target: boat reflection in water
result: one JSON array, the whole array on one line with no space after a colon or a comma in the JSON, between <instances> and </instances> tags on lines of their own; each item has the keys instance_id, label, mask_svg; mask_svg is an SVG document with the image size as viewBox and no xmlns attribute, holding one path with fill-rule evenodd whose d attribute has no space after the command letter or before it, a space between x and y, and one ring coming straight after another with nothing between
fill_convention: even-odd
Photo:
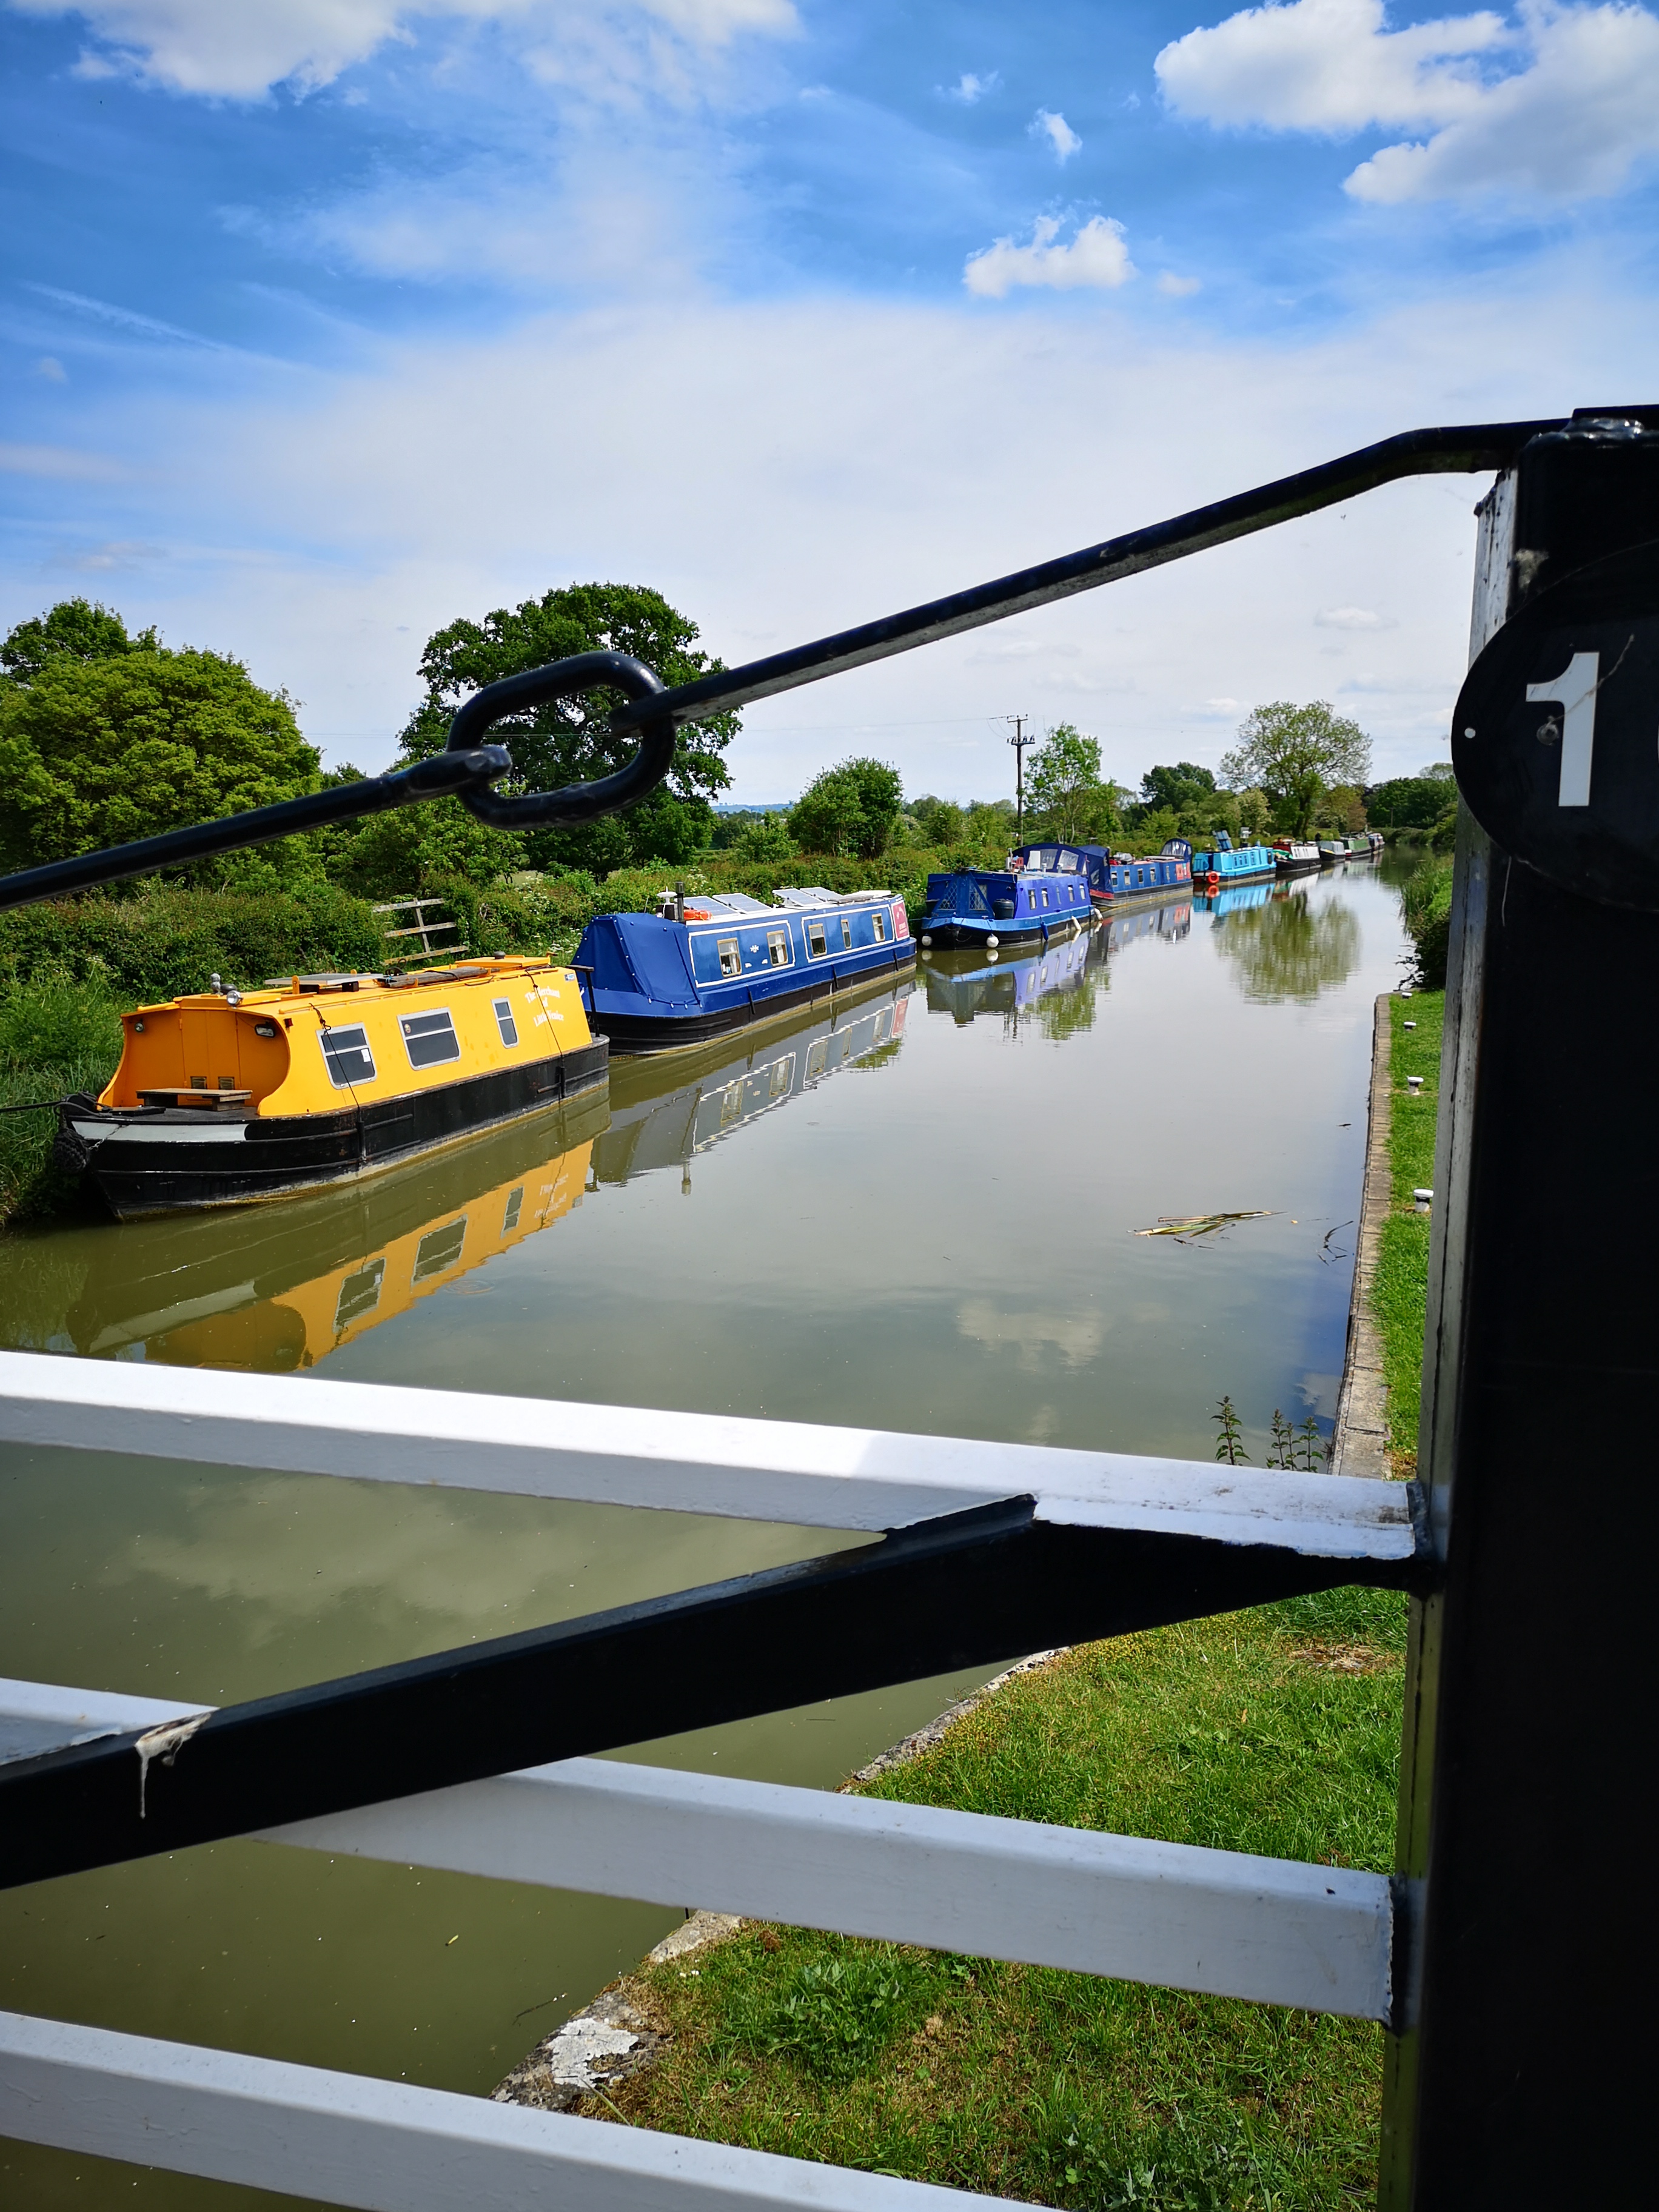
<instances>
[{"instance_id":1,"label":"boat reflection in water","mask_svg":"<svg viewBox=\"0 0 1659 2212\"><path fill-rule=\"evenodd\" d=\"M66 1331L82 1356L138 1358L174 1364L270 1372L302 1370L556 1220L580 1201L593 1144L607 1119L602 1094L541 1113L423 1164L412 1164L368 1184L248 1212L166 1217L84 1232L98 1240L78 1294L66 1313Z\"/></svg>"},{"instance_id":2,"label":"boat reflection in water","mask_svg":"<svg viewBox=\"0 0 1659 2212\"><path fill-rule=\"evenodd\" d=\"M1016 1030L1027 1013L1038 1017L1046 1033L1060 1037L1091 1022L1096 991L1109 983L1109 959L1133 940L1158 938L1177 943L1190 933L1193 901L1184 894L1179 900L1115 915L1092 930L1039 952L1029 950L991 955L972 951L923 953L921 972L925 978L929 1012L949 1013L960 1027L983 1014L997 1014Z\"/></svg>"},{"instance_id":3,"label":"boat reflection in water","mask_svg":"<svg viewBox=\"0 0 1659 2212\"><path fill-rule=\"evenodd\" d=\"M620 1185L648 1172L678 1167L687 1191L693 1157L854 1062L871 1063L898 1048L915 981L908 975L874 1001L866 998L854 1008L806 1019L735 1052L729 1038L693 1056L683 1052L671 1063L649 1059L613 1062L609 1127L593 1147L593 1178L599 1185ZM670 1066L679 1080L671 1091L663 1087Z\"/></svg>"},{"instance_id":4,"label":"boat reflection in water","mask_svg":"<svg viewBox=\"0 0 1659 2212\"><path fill-rule=\"evenodd\" d=\"M1219 918L1230 914L1261 908L1275 900L1282 902L1290 895L1287 888L1271 880L1222 887L1216 894L1196 896L1193 902L1196 911Z\"/></svg>"},{"instance_id":5,"label":"boat reflection in water","mask_svg":"<svg viewBox=\"0 0 1659 2212\"><path fill-rule=\"evenodd\" d=\"M854 1061L867 1062L897 1046L913 983L908 977L845 1011L801 1018L743 1049L729 1038L697 1054L623 1062L610 1092L545 1110L426 1162L393 1170L372 1182L249 1211L167 1216L63 1232L53 1241L64 1290L52 1327L28 1337L85 1355L265 1373L306 1369L564 1217L595 1184L620 1183L653 1166L688 1166L692 1155Z\"/></svg>"}]
</instances>

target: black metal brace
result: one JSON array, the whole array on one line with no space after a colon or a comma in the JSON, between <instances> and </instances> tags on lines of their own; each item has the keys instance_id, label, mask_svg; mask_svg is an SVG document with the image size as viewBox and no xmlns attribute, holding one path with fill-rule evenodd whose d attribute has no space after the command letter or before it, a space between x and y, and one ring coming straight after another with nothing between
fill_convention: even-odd
<instances>
[{"instance_id":1,"label":"black metal brace","mask_svg":"<svg viewBox=\"0 0 1659 2212\"><path fill-rule=\"evenodd\" d=\"M0 1766L0 1887L9 1887L205 1842L955 1669L997 1664L1040 1648L1112 1636L1347 1584L1425 1589L1427 1554L1393 1563L1316 1557L1270 1544L1239 1545L1188 1535L1058 1526L1036 1519L1030 1498L1015 1498L897 1531L872 1544L217 1711L164 1759L146 1760L137 1733L112 1736Z\"/></svg>"}]
</instances>

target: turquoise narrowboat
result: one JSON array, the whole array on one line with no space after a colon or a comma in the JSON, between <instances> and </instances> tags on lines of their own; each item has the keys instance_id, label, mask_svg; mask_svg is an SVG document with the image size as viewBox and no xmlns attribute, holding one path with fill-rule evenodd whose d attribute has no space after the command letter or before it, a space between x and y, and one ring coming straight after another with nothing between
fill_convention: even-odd
<instances>
[{"instance_id":1,"label":"turquoise narrowboat","mask_svg":"<svg viewBox=\"0 0 1659 2212\"><path fill-rule=\"evenodd\" d=\"M1194 850L1192 856L1192 872L1195 887L1213 891L1227 885L1278 875L1278 854L1273 847L1255 844L1234 848L1228 832L1218 831L1213 848Z\"/></svg>"}]
</instances>

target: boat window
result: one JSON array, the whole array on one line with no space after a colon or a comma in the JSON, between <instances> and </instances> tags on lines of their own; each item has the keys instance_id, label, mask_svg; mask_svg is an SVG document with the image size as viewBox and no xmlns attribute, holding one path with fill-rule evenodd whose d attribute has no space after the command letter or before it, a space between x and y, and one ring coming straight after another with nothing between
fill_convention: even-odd
<instances>
[{"instance_id":1,"label":"boat window","mask_svg":"<svg viewBox=\"0 0 1659 2212\"><path fill-rule=\"evenodd\" d=\"M461 1052L449 1010L439 1009L430 1012L401 1016L399 1021L411 1067L418 1069L458 1060Z\"/></svg>"},{"instance_id":2,"label":"boat window","mask_svg":"<svg viewBox=\"0 0 1659 2212\"><path fill-rule=\"evenodd\" d=\"M517 1047L519 1036L509 1000L504 998L493 1000L493 1007L503 1044L508 1047Z\"/></svg>"},{"instance_id":3,"label":"boat window","mask_svg":"<svg viewBox=\"0 0 1659 2212\"><path fill-rule=\"evenodd\" d=\"M364 1028L361 1025L325 1028L320 1032L320 1043L331 1082L336 1088L346 1088L356 1083L374 1081L377 1073Z\"/></svg>"},{"instance_id":4,"label":"boat window","mask_svg":"<svg viewBox=\"0 0 1659 2212\"><path fill-rule=\"evenodd\" d=\"M874 940L878 944L886 941L886 917L878 910L872 915Z\"/></svg>"},{"instance_id":5,"label":"boat window","mask_svg":"<svg viewBox=\"0 0 1659 2212\"><path fill-rule=\"evenodd\" d=\"M519 1224L524 1194L524 1186L514 1188L507 1201L502 1224L501 1235L507 1235L515 1230Z\"/></svg>"},{"instance_id":6,"label":"boat window","mask_svg":"<svg viewBox=\"0 0 1659 2212\"><path fill-rule=\"evenodd\" d=\"M428 1232L421 1241L417 1248L411 1280L416 1285L453 1267L461 1257L468 1219L464 1214L453 1222Z\"/></svg>"},{"instance_id":7,"label":"boat window","mask_svg":"<svg viewBox=\"0 0 1659 2212\"><path fill-rule=\"evenodd\" d=\"M853 941L850 921L843 916L841 922L842 935L843 949L848 949L851 947Z\"/></svg>"},{"instance_id":8,"label":"boat window","mask_svg":"<svg viewBox=\"0 0 1659 2212\"><path fill-rule=\"evenodd\" d=\"M808 941L810 957L823 957L827 951L827 934L825 923L820 921L808 923Z\"/></svg>"},{"instance_id":9,"label":"boat window","mask_svg":"<svg viewBox=\"0 0 1659 2212\"><path fill-rule=\"evenodd\" d=\"M775 1099L787 1093L793 1081L795 1055L792 1053L775 1063L769 1071L769 1099Z\"/></svg>"},{"instance_id":10,"label":"boat window","mask_svg":"<svg viewBox=\"0 0 1659 2212\"><path fill-rule=\"evenodd\" d=\"M386 1264L385 1256L379 1257L364 1268L348 1274L342 1281L337 1298L334 1328L337 1334L375 1309L379 1302Z\"/></svg>"},{"instance_id":11,"label":"boat window","mask_svg":"<svg viewBox=\"0 0 1659 2212\"><path fill-rule=\"evenodd\" d=\"M718 949L720 972L722 976L733 976L742 972L742 959L739 941L735 937L718 940Z\"/></svg>"},{"instance_id":12,"label":"boat window","mask_svg":"<svg viewBox=\"0 0 1659 2212\"><path fill-rule=\"evenodd\" d=\"M769 930L767 940L769 966L779 967L793 964L793 956L788 931L785 930Z\"/></svg>"},{"instance_id":13,"label":"boat window","mask_svg":"<svg viewBox=\"0 0 1659 2212\"><path fill-rule=\"evenodd\" d=\"M821 1036L813 1041L809 1048L805 1070L805 1079L808 1084L812 1082L823 1074L827 1056L827 1042Z\"/></svg>"},{"instance_id":14,"label":"boat window","mask_svg":"<svg viewBox=\"0 0 1659 2212\"><path fill-rule=\"evenodd\" d=\"M1064 851L1059 856L1057 865L1060 871L1075 872L1079 866L1079 855L1073 852Z\"/></svg>"}]
</instances>

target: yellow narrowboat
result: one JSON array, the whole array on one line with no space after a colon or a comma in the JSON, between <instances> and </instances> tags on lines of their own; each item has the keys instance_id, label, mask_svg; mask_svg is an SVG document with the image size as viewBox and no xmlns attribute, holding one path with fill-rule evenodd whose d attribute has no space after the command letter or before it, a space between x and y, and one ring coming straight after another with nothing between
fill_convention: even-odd
<instances>
[{"instance_id":1,"label":"yellow narrowboat","mask_svg":"<svg viewBox=\"0 0 1659 2212\"><path fill-rule=\"evenodd\" d=\"M114 1077L96 1100L80 1093L61 1104L57 1158L87 1176L118 1218L251 1203L354 1181L605 1084L609 1045L591 1033L574 972L543 959L496 957L407 975L328 974L271 979L261 991L210 990L124 1015L125 1048Z\"/></svg>"}]
</instances>

